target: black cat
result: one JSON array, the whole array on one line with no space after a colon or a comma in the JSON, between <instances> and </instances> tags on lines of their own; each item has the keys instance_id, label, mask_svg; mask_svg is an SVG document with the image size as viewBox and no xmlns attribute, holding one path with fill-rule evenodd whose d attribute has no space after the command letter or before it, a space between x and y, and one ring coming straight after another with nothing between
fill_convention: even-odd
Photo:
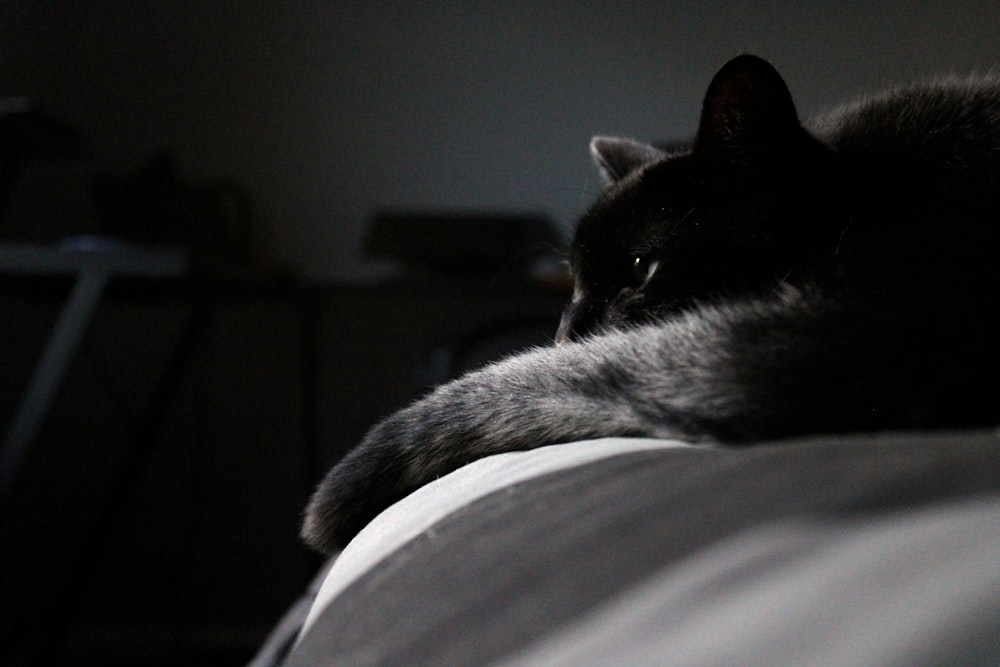
<instances>
[{"instance_id":1,"label":"black cat","mask_svg":"<svg viewBox=\"0 0 1000 667\"><path fill-rule=\"evenodd\" d=\"M381 510L422 485L470 461L494 453L601 436L648 436L736 444L815 433L985 425L999 422L996 310L1000 273L997 230L1000 225L1000 78L948 79L896 90L851 105L803 127L785 83L768 63L751 55L727 62L708 87L697 136L690 148L670 152L627 140L596 138L590 147L606 180L606 191L578 225L570 259L576 286L553 347L537 349L462 376L381 422L323 479L308 508L302 536L322 552L341 547Z\"/></svg>"}]
</instances>

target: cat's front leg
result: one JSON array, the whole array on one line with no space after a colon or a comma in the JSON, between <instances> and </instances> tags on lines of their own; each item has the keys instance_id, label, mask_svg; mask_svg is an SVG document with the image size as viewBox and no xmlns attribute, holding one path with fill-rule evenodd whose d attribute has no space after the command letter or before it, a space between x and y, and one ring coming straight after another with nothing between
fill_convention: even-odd
<instances>
[{"instance_id":1,"label":"cat's front leg","mask_svg":"<svg viewBox=\"0 0 1000 667\"><path fill-rule=\"evenodd\" d=\"M632 344L644 341L641 335L616 334L585 342L539 349L499 362L439 387L424 398L382 421L369 432L363 441L327 474L310 501L302 533L307 543L326 553L342 547L381 511L419 487L467 463L492 454L587 438L622 435L664 435L649 415L643 415L634 393L642 390L637 363L628 363Z\"/></svg>"}]
</instances>

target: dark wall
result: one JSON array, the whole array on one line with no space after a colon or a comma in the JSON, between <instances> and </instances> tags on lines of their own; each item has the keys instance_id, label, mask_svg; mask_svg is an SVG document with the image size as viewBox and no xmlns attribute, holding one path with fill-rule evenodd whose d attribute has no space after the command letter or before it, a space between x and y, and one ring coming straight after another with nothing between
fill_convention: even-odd
<instances>
[{"instance_id":1,"label":"dark wall","mask_svg":"<svg viewBox=\"0 0 1000 667\"><path fill-rule=\"evenodd\" d=\"M214 664L237 664L247 657L288 604L300 594L317 564L298 541L297 527L307 491L319 471L307 465L306 410L300 300L296 294L263 294L217 301L207 319L193 318L195 300L183 293L154 298L139 291L123 296L115 284L97 313L55 399L11 484L0 487L0 577L0 663L13 665L146 664L213 656ZM0 283L0 422L3 432L61 305L60 286Z\"/></svg>"},{"instance_id":2,"label":"dark wall","mask_svg":"<svg viewBox=\"0 0 1000 667\"><path fill-rule=\"evenodd\" d=\"M382 206L528 209L548 212L563 223L575 218L597 187L585 148L592 133L619 133L647 139L679 137L693 132L699 101L710 76L725 59L749 49L770 57L786 76L804 113L902 77L988 67L1000 60L1000 5L994 2L675 2L641 3L559 1L539 3L443 2L86 2L45 0L0 3L0 93L34 97L53 113L81 127L94 144L88 163L62 166L58 176L36 169L36 188L50 192L55 178L68 202L19 200L20 227L85 228L88 205L81 182L92 169L126 171L162 147L173 149L186 173L194 178L230 176L250 189L258 215L258 238L264 254L318 279L359 276L367 271L357 251L364 223L373 208Z\"/></svg>"}]
</instances>

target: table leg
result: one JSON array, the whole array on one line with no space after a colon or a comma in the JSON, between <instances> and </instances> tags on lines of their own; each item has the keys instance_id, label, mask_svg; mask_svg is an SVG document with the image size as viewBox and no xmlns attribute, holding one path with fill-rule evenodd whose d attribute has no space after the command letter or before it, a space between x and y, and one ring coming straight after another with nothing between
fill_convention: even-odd
<instances>
[{"instance_id":1,"label":"table leg","mask_svg":"<svg viewBox=\"0 0 1000 667\"><path fill-rule=\"evenodd\" d=\"M0 493L6 492L13 483L19 471L22 461L37 433L62 382L69 365L100 301L108 281L108 273L98 269L81 271L65 304L8 429L0 456Z\"/></svg>"}]
</instances>

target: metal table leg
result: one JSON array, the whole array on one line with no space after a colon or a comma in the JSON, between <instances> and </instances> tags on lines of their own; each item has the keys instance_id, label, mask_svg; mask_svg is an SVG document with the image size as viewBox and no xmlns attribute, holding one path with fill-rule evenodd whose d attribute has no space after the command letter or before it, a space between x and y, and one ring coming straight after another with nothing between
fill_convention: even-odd
<instances>
[{"instance_id":1,"label":"metal table leg","mask_svg":"<svg viewBox=\"0 0 1000 667\"><path fill-rule=\"evenodd\" d=\"M61 384L70 363L100 301L108 281L108 272L98 269L86 269L77 274L77 280L50 336L45 350L35 369L6 435L3 448L0 452L0 493L6 492L16 479L24 457L38 432Z\"/></svg>"}]
</instances>

